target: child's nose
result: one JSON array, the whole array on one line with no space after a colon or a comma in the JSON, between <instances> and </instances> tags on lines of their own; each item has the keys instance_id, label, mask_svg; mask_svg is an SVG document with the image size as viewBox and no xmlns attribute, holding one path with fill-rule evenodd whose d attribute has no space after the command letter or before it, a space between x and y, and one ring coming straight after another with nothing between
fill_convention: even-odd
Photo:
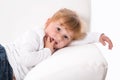
<instances>
[{"instance_id":1,"label":"child's nose","mask_svg":"<svg viewBox=\"0 0 120 80\"><path fill-rule=\"evenodd\" d=\"M57 38L58 41L61 41L62 39L62 35L61 34L57 34L56 38Z\"/></svg>"},{"instance_id":2,"label":"child's nose","mask_svg":"<svg viewBox=\"0 0 120 80\"><path fill-rule=\"evenodd\" d=\"M62 41L62 37L60 36L58 36L58 41Z\"/></svg>"},{"instance_id":3,"label":"child's nose","mask_svg":"<svg viewBox=\"0 0 120 80\"><path fill-rule=\"evenodd\" d=\"M58 43L61 41L62 41L62 35L60 33L56 33L54 36L55 41Z\"/></svg>"}]
</instances>

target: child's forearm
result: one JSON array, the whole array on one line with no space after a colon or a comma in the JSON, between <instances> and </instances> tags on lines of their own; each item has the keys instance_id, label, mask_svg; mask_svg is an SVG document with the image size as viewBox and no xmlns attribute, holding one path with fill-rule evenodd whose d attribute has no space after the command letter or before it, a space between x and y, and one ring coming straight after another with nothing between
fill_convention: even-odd
<instances>
[{"instance_id":1,"label":"child's forearm","mask_svg":"<svg viewBox=\"0 0 120 80\"><path fill-rule=\"evenodd\" d=\"M20 61L19 62L23 65L29 67L37 65L39 63L47 58L53 54L51 53L50 49L46 48L44 48L38 51L34 52L32 52L23 51L20 53L24 53L24 54L20 56Z\"/></svg>"}]
</instances>

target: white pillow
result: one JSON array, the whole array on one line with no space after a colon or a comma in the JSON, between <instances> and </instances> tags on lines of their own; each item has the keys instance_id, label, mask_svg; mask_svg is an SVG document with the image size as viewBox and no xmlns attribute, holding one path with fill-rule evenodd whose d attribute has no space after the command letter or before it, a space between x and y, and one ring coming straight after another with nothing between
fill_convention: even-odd
<instances>
[{"instance_id":1,"label":"white pillow","mask_svg":"<svg viewBox=\"0 0 120 80\"><path fill-rule=\"evenodd\" d=\"M28 73L24 80L105 80L107 69L107 63L105 59L102 55L100 51L95 45L96 44L87 44L89 45L77 46L70 46L57 51L55 54L47 59L40 63Z\"/></svg>"}]
</instances>

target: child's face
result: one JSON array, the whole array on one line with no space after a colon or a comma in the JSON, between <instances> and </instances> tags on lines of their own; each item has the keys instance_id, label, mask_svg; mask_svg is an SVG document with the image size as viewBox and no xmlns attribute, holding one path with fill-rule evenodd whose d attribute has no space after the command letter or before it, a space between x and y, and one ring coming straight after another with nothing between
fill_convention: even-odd
<instances>
[{"instance_id":1,"label":"child's face","mask_svg":"<svg viewBox=\"0 0 120 80\"><path fill-rule=\"evenodd\" d=\"M66 26L62 26L60 25L61 21L62 20L60 20L53 22L49 22L49 21L46 23L45 32L48 37L51 37L49 38L55 41L55 43L54 48L59 49L64 47L68 45L72 40L73 32L65 27Z\"/></svg>"}]
</instances>

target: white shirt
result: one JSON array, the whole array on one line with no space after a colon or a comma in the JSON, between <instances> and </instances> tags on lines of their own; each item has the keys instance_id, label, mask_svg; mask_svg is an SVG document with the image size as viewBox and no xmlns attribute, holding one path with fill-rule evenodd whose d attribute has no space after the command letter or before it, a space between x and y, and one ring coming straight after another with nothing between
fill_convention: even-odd
<instances>
[{"instance_id":1,"label":"white shirt","mask_svg":"<svg viewBox=\"0 0 120 80\"><path fill-rule=\"evenodd\" d=\"M36 65L42 61L50 56L51 56L51 52L49 48L44 48L44 40L43 40L45 35L44 30L43 28L37 28L39 29L34 29L27 32L25 34L21 36L13 42L5 45L4 46L6 50L9 62L13 69L14 74L16 78L16 80L23 80L27 73ZM79 44L80 45L86 44L90 43L97 42L99 41L99 38L100 34L93 33L89 33L84 39L80 41L79 39ZM74 45L78 44L78 42L76 41L75 41L70 44L70 45Z\"/></svg>"}]
</instances>

